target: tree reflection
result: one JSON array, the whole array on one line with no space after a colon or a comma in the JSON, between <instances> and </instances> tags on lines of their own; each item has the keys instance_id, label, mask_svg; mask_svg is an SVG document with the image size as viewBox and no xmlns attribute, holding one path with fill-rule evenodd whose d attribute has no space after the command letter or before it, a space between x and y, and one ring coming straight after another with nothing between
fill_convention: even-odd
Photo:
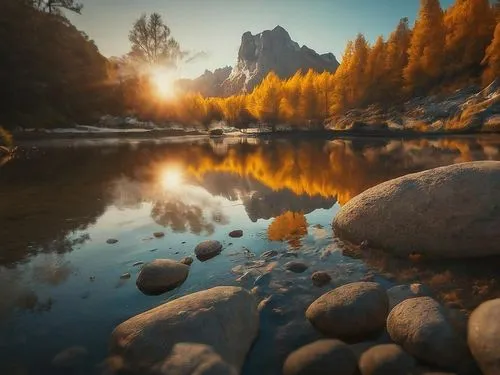
<instances>
[{"instance_id":1,"label":"tree reflection","mask_svg":"<svg viewBox=\"0 0 500 375\"><path fill-rule=\"evenodd\" d=\"M299 248L301 245L301 238L307 234L307 222L303 213L293 212L289 211L275 218L268 228L267 234L270 241L286 241L294 248Z\"/></svg>"}]
</instances>

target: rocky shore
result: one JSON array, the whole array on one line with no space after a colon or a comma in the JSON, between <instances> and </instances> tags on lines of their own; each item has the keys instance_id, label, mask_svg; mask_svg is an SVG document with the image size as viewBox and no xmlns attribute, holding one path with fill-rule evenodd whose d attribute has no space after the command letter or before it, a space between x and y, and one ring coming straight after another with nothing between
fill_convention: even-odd
<instances>
[{"instance_id":1,"label":"rocky shore","mask_svg":"<svg viewBox=\"0 0 500 375\"><path fill-rule=\"evenodd\" d=\"M300 343L277 359L284 375L325 375L333 373L342 375L415 374L477 374L496 375L500 373L500 299L489 300L480 305L470 313L441 303L430 288L419 283L394 285L366 280L344 283L332 279L327 270L314 272L308 277L312 289L303 292L311 297L304 310L297 310L293 321L283 322L288 331L307 326L307 334L299 339ZM266 339L265 327L270 315L287 320L287 314L279 307L280 295L288 290L284 283L277 286L275 294L266 292L274 274L280 265L284 271L298 276L311 267L292 253L269 251L261 254L260 258L233 268L232 272L240 275L236 281L252 287L220 286L183 296L133 317L117 326L111 336L110 355L106 364L110 373L189 375L228 374L235 375L244 372L246 362L259 354L254 351L256 344ZM359 244L361 251L375 246L398 256L410 256L417 250L423 254L441 258L474 257L500 254L498 233L499 215L500 162L472 162L434 169L389 181L366 191L343 206L333 222L336 235ZM160 258L144 265L137 278L137 286L144 294L160 294L177 287L188 277L193 258L179 262ZM200 243L193 251L199 262L205 262L225 251L221 243L211 240ZM231 231L231 238L243 236L243 231ZM298 297L292 302L302 306L303 300Z\"/></svg>"}]
</instances>

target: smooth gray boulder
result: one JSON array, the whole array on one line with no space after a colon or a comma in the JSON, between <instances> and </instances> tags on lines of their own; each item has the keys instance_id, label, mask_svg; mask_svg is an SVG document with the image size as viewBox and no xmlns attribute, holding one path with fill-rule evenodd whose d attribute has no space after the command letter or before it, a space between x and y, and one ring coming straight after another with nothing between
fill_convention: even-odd
<instances>
[{"instance_id":1,"label":"smooth gray boulder","mask_svg":"<svg viewBox=\"0 0 500 375\"><path fill-rule=\"evenodd\" d=\"M465 340L455 329L449 318L446 308L430 297L416 297L404 301L393 308L387 319L387 330L392 340L403 347L408 353L421 360L439 367L452 370L462 368L470 361L470 355Z\"/></svg>"},{"instance_id":2,"label":"smooth gray boulder","mask_svg":"<svg viewBox=\"0 0 500 375\"><path fill-rule=\"evenodd\" d=\"M195 254L197 258L201 261L205 261L210 259L218 255L222 250L222 245L219 241L213 240L207 240L198 244L195 248Z\"/></svg>"},{"instance_id":3,"label":"smooth gray boulder","mask_svg":"<svg viewBox=\"0 0 500 375\"><path fill-rule=\"evenodd\" d=\"M500 374L500 299L495 299L483 303L473 311L470 317L468 325L468 343L473 356L476 360L481 369L485 375L495 375Z\"/></svg>"},{"instance_id":4,"label":"smooth gray boulder","mask_svg":"<svg viewBox=\"0 0 500 375\"><path fill-rule=\"evenodd\" d=\"M189 267L182 263L168 259L156 259L151 262L144 265L139 274L136 281L136 285L144 294L151 295L156 295L164 293L181 285L187 278L189 271Z\"/></svg>"},{"instance_id":5,"label":"smooth gray boulder","mask_svg":"<svg viewBox=\"0 0 500 375\"><path fill-rule=\"evenodd\" d=\"M390 310L398 304L403 301L410 298L429 296L433 296L431 290L427 287L421 284L417 283L397 285L387 290L387 294L389 299L389 308Z\"/></svg>"},{"instance_id":6,"label":"smooth gray boulder","mask_svg":"<svg viewBox=\"0 0 500 375\"><path fill-rule=\"evenodd\" d=\"M330 375L334 373L337 375L353 375L357 373L357 359L347 345L340 340L328 339L323 339L304 346L293 352L287 358L283 367L283 375Z\"/></svg>"},{"instance_id":7,"label":"smooth gray boulder","mask_svg":"<svg viewBox=\"0 0 500 375\"><path fill-rule=\"evenodd\" d=\"M259 318L255 298L247 291L239 287L221 286L184 296L138 315L117 326L111 336L110 357L120 364L122 372L150 374L153 369L161 368L169 374L167 366L171 357L187 351L178 349L173 347L178 343L201 344L210 346L223 362L240 372L248 351L257 335L259 327Z\"/></svg>"},{"instance_id":8,"label":"smooth gray boulder","mask_svg":"<svg viewBox=\"0 0 500 375\"><path fill-rule=\"evenodd\" d=\"M313 326L322 333L333 338L346 339L359 339L364 338L383 329L385 325L386 318L388 313L388 298L386 292L379 284L371 282L355 282L337 288L321 296L310 305L306 312L306 316Z\"/></svg>"},{"instance_id":9,"label":"smooth gray boulder","mask_svg":"<svg viewBox=\"0 0 500 375\"><path fill-rule=\"evenodd\" d=\"M500 193L500 161L480 161L446 166L408 175L385 182L369 189L355 197L342 207L333 222L335 233L342 238L358 244L367 239L371 247L380 248L405 257L416 251L429 257L444 258L479 257L500 254Z\"/></svg>"},{"instance_id":10,"label":"smooth gray boulder","mask_svg":"<svg viewBox=\"0 0 500 375\"><path fill-rule=\"evenodd\" d=\"M359 363L359 368L362 375L407 375L413 373L415 369L416 363L415 359L408 354L397 344L386 344L382 345L378 345L370 348L362 354Z\"/></svg>"}]
</instances>

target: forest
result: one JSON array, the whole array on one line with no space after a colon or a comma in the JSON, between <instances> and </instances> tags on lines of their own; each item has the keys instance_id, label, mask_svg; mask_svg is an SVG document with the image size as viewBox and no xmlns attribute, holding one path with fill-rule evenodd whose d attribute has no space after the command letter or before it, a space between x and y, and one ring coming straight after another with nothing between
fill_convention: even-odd
<instances>
[{"instance_id":1,"label":"forest","mask_svg":"<svg viewBox=\"0 0 500 375\"><path fill-rule=\"evenodd\" d=\"M151 75L152 68L162 65L171 66L181 59L184 53L158 14L140 16L130 32L131 52L124 57L108 59L101 55L93 41L73 26L65 16L65 12L81 12L86 10L75 0L1 0L0 9L0 83L3 88L0 103L0 123L9 128L40 128L96 121L103 114L128 115L162 124L176 123L207 128L214 122L222 120L233 127L244 128L253 123L263 123L275 127L279 124L302 127L323 128L331 118L352 109L376 105L384 109L396 108L410 98L448 92L471 85L486 86L500 75L500 0L456 0L452 6L443 11L438 0L422 0L415 24L411 26L407 18L403 18L387 38L380 36L372 46L362 33L347 43L340 66L335 73L297 72L292 78L282 79L272 72L250 93L226 97L205 97L195 93L178 94L169 99L160 95ZM148 32L163 42L155 49L148 48Z\"/></svg>"}]
</instances>

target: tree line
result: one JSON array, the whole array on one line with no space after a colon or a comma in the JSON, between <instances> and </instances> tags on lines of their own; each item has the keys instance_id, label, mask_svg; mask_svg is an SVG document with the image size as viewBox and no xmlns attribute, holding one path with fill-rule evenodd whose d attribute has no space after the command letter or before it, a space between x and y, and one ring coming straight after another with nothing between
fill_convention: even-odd
<instances>
[{"instance_id":1,"label":"tree line","mask_svg":"<svg viewBox=\"0 0 500 375\"><path fill-rule=\"evenodd\" d=\"M340 66L335 73L299 72L287 79L281 79L272 71L252 92L223 98L219 97L207 98L195 93L183 94L169 100L155 95L155 84L150 78L150 67L171 67L188 55L172 36L170 30L159 14L141 15L133 25L129 35L132 50L124 57L108 59L103 57L92 40L73 26L63 14L68 11L81 13L83 4L76 0L1 0L0 5L0 88L0 122L10 127L47 127L76 122L92 122L102 114L131 115L161 123L177 122L182 124L208 127L212 122L222 120L231 125L242 128L256 122L265 123L274 127L282 123L294 126L322 127L328 119L351 109L365 107L374 104L386 109L399 106L409 98L448 91L473 84L487 85L500 75L500 0L458 0L446 10L442 10L439 0L423 0L415 24L411 27L407 18L402 19L386 40L382 35L371 45L362 33L347 43Z\"/></svg>"}]
</instances>

